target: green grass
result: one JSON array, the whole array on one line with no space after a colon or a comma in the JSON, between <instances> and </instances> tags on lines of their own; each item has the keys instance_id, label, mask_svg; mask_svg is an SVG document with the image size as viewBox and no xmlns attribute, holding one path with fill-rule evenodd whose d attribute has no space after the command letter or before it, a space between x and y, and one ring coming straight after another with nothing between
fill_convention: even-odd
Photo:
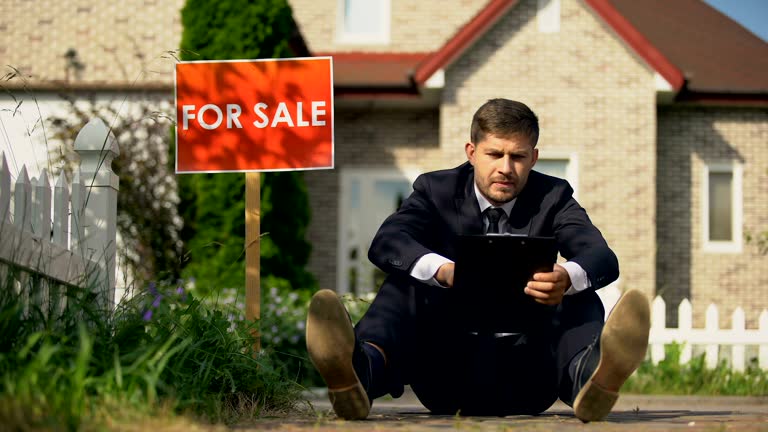
<instances>
[{"instance_id":1,"label":"green grass","mask_svg":"<svg viewBox=\"0 0 768 432\"><path fill-rule=\"evenodd\" d=\"M731 369L725 362L721 362L715 369L706 369L703 355L698 356L682 366L679 362L681 350L680 345L668 345L666 349L666 358L654 366L650 361L645 361L635 373L622 387L622 392L648 394L692 395L713 395L768 396L768 372L762 370L758 367L756 359L752 360L744 372L737 372Z\"/></svg>"},{"instance_id":2,"label":"green grass","mask_svg":"<svg viewBox=\"0 0 768 432\"><path fill-rule=\"evenodd\" d=\"M301 388L281 371L279 365L268 355L254 352L253 325L228 320L224 313L204 304L176 285L151 287L121 304L113 316L107 317L96 308L93 296L89 291L69 287L66 292L67 306L59 318L49 318L38 308L32 308L27 315L10 282L0 280L0 424L19 430L46 429L62 430L97 429L132 418L148 416L190 415L210 422L231 423L269 413L292 410L298 402ZM39 289L39 282L31 281L30 289Z\"/></svg>"}]
</instances>

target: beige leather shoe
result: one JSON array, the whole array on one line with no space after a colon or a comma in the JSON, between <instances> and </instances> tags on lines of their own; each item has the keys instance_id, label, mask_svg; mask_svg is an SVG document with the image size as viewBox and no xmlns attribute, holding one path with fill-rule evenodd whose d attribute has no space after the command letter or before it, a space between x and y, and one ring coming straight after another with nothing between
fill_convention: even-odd
<instances>
[{"instance_id":1,"label":"beige leather shoe","mask_svg":"<svg viewBox=\"0 0 768 432\"><path fill-rule=\"evenodd\" d=\"M590 378L578 393L573 406L576 417L585 422L602 420L608 415L618 398L618 391L631 374L641 365L646 353L650 327L650 311L648 299L641 291L629 290L620 299L609 316L602 331L600 341L600 360Z\"/></svg>"},{"instance_id":2,"label":"beige leather shoe","mask_svg":"<svg viewBox=\"0 0 768 432\"><path fill-rule=\"evenodd\" d=\"M341 418L351 420L365 419L368 415L371 406L365 390L354 370L352 361L355 348L355 337L353 328L346 310L336 293L326 288L314 294L309 307L306 328L307 349L312 362L328 386L328 395L336 414Z\"/></svg>"}]
</instances>

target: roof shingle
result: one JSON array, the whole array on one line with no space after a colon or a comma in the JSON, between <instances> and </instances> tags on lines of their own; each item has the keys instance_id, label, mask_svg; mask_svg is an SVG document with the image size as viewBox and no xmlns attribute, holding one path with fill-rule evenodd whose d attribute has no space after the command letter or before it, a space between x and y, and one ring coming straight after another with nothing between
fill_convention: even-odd
<instances>
[{"instance_id":1,"label":"roof shingle","mask_svg":"<svg viewBox=\"0 0 768 432\"><path fill-rule=\"evenodd\" d=\"M737 23L700 0L610 0L613 6L682 72L687 81L686 89L693 92L712 93L768 93L768 44Z\"/></svg>"}]
</instances>

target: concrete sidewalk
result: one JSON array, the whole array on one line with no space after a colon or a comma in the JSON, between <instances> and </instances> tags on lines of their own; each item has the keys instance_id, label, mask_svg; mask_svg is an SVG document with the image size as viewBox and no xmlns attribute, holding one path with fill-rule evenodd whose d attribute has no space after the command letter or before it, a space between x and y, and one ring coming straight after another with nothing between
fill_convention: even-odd
<instances>
[{"instance_id":1,"label":"concrete sidewalk","mask_svg":"<svg viewBox=\"0 0 768 432\"><path fill-rule=\"evenodd\" d=\"M579 430L608 431L629 431L646 430L659 431L676 430L699 431L768 431L768 397L721 397L622 395L613 411L605 421L586 424L575 418L571 409L559 401L543 414L536 416L481 417L431 416L410 391L402 397L392 400L376 400L368 420L351 422L340 420L335 417L326 398L315 395L310 400L312 409L286 417L263 419L251 424L234 426L238 430L305 430L324 431L337 430L360 431L386 431L390 430L422 432L433 431L508 431L560 431Z\"/></svg>"}]
</instances>

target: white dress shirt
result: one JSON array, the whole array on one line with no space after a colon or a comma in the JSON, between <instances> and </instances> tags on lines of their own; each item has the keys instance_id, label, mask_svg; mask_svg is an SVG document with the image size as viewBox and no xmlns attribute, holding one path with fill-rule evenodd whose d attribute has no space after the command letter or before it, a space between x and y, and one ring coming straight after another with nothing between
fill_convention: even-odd
<instances>
[{"instance_id":1,"label":"white dress shirt","mask_svg":"<svg viewBox=\"0 0 768 432\"><path fill-rule=\"evenodd\" d=\"M415 278L430 285L444 287L435 278L436 273L441 266L447 263L453 263L453 261L438 254L434 253L429 253L419 258L411 270L410 275ZM590 287L591 284L584 269L576 262L568 261L560 264L568 273L571 281L571 285L565 293L565 295L572 295ZM501 232L505 232L508 219L511 212L516 202L516 198L504 204L499 208L504 209L504 214L499 222L499 227ZM480 192L476 184L474 184L475 195L482 214L487 208L492 207L492 205ZM483 217L484 231L487 231L489 223L486 217Z\"/></svg>"}]
</instances>

